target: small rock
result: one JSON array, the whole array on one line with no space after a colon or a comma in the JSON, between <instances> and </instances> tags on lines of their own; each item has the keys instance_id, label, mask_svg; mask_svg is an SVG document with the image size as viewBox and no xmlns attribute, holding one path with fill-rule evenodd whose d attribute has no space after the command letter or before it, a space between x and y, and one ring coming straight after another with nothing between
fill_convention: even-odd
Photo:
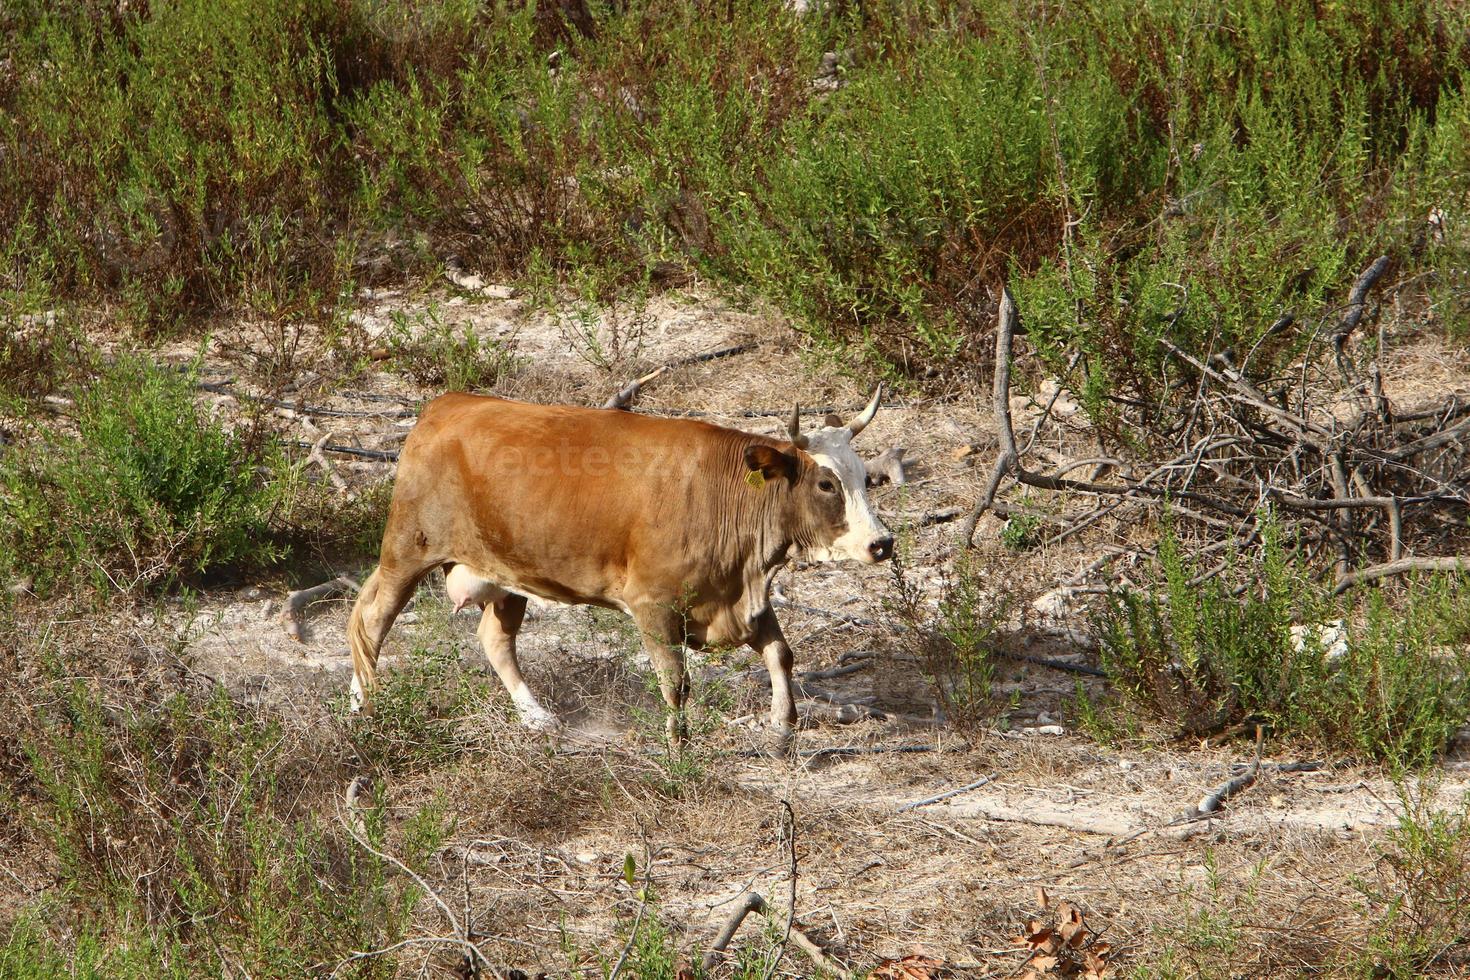
<instances>
[{"instance_id":1,"label":"small rock","mask_svg":"<svg viewBox=\"0 0 1470 980\"><path fill-rule=\"evenodd\" d=\"M1119 771L1128 772L1138 769L1138 763L1130 760L1120 760L1118 764Z\"/></svg>"},{"instance_id":2,"label":"small rock","mask_svg":"<svg viewBox=\"0 0 1470 980\"><path fill-rule=\"evenodd\" d=\"M479 275L466 273L456 268L451 267L444 270L444 278L457 287L467 291L480 291L485 285L484 279Z\"/></svg>"},{"instance_id":3,"label":"small rock","mask_svg":"<svg viewBox=\"0 0 1470 980\"><path fill-rule=\"evenodd\" d=\"M598 862L600 856L595 852L586 852L576 853L575 858L579 863L586 864L594 864Z\"/></svg>"},{"instance_id":4,"label":"small rock","mask_svg":"<svg viewBox=\"0 0 1470 980\"><path fill-rule=\"evenodd\" d=\"M267 600L264 604L261 611L261 617L268 620L274 617L277 613L279 607L274 600Z\"/></svg>"}]
</instances>

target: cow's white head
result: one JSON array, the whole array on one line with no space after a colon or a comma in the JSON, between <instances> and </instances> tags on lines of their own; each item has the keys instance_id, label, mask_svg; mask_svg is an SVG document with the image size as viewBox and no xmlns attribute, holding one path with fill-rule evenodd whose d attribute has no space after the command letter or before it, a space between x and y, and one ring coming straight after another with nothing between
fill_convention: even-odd
<instances>
[{"instance_id":1,"label":"cow's white head","mask_svg":"<svg viewBox=\"0 0 1470 980\"><path fill-rule=\"evenodd\" d=\"M882 391L881 383L862 412L846 425L836 416L828 415L822 428L808 433L801 433L799 408L795 409L788 423L788 433L794 445L808 453L819 468L816 478L817 493L841 493L845 527L830 543L808 549L810 556L819 562L851 558L867 563L881 562L892 556L894 539L874 513L866 495L866 471L863 463L852 448L851 442L871 421L876 413Z\"/></svg>"}]
</instances>

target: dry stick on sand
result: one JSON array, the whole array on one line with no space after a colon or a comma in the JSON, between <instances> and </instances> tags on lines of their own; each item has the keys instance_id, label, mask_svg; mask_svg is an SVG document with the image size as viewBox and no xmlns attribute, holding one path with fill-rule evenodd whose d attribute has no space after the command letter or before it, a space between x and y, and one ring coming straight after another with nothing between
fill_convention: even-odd
<instances>
[{"instance_id":1,"label":"dry stick on sand","mask_svg":"<svg viewBox=\"0 0 1470 980\"><path fill-rule=\"evenodd\" d=\"M304 642L304 616L306 608L311 604L345 594L354 594L360 591L360 585L347 576L339 576L329 581L310 588L294 591L288 594L283 612L280 618L287 635L296 642Z\"/></svg>"},{"instance_id":2,"label":"dry stick on sand","mask_svg":"<svg viewBox=\"0 0 1470 980\"><path fill-rule=\"evenodd\" d=\"M317 442L313 444L309 453L309 460L317 465L324 473L335 488L340 491L348 490L348 484L335 470L335 469L323 454L323 447L329 443L332 433L324 432Z\"/></svg>"},{"instance_id":3,"label":"dry stick on sand","mask_svg":"<svg viewBox=\"0 0 1470 980\"><path fill-rule=\"evenodd\" d=\"M602 408L611 410L615 409L626 410L637 397L644 385L656 379L671 369L709 361L748 352L755 349L756 344L746 343L670 361L628 384L603 403Z\"/></svg>"},{"instance_id":4,"label":"dry stick on sand","mask_svg":"<svg viewBox=\"0 0 1470 980\"><path fill-rule=\"evenodd\" d=\"M358 457L376 461L389 462L396 461L399 457L399 452L391 450L377 450L326 443L314 444L296 440L285 443L288 445L324 453L334 453Z\"/></svg>"},{"instance_id":5,"label":"dry stick on sand","mask_svg":"<svg viewBox=\"0 0 1470 980\"><path fill-rule=\"evenodd\" d=\"M765 916L784 929L789 927L789 940L804 952L820 968L837 978L848 978L851 974L847 969L800 929L790 922L789 918L772 909L760 894L752 892L747 895L741 905L737 906L722 928L718 938L708 949L702 961L702 968L708 970L718 963L747 915L754 912Z\"/></svg>"},{"instance_id":6,"label":"dry stick on sand","mask_svg":"<svg viewBox=\"0 0 1470 980\"><path fill-rule=\"evenodd\" d=\"M960 787L926 798L901 805L896 810L901 813L942 801L982 787L993 781L995 775L991 774Z\"/></svg>"},{"instance_id":7,"label":"dry stick on sand","mask_svg":"<svg viewBox=\"0 0 1470 980\"><path fill-rule=\"evenodd\" d=\"M1227 800L1255 784L1259 774L1264 735L1264 727L1257 724L1255 751L1252 765L1246 772L1227 781L1206 794L1195 807L1193 811L1185 815L1187 819L1193 819L1216 812Z\"/></svg>"}]
</instances>

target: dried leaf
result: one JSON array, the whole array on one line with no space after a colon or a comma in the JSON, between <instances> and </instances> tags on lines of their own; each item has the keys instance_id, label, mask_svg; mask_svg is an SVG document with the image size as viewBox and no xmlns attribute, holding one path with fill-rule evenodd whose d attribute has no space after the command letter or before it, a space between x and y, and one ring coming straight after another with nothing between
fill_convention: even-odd
<instances>
[{"instance_id":1,"label":"dried leaf","mask_svg":"<svg viewBox=\"0 0 1470 980\"><path fill-rule=\"evenodd\" d=\"M1083 960L1085 969L1084 980L1102 980L1108 967L1107 957L1111 950L1110 944L1103 942L1099 942L1084 952Z\"/></svg>"},{"instance_id":2,"label":"dried leaf","mask_svg":"<svg viewBox=\"0 0 1470 980\"><path fill-rule=\"evenodd\" d=\"M869 976L875 980L934 980L939 976L945 965L944 960L916 952L897 959L884 960Z\"/></svg>"},{"instance_id":3,"label":"dried leaf","mask_svg":"<svg viewBox=\"0 0 1470 980\"><path fill-rule=\"evenodd\" d=\"M1049 907L1050 899L1048 894L1044 886L1037 886L1039 907L1044 911Z\"/></svg>"},{"instance_id":4,"label":"dried leaf","mask_svg":"<svg viewBox=\"0 0 1470 980\"><path fill-rule=\"evenodd\" d=\"M1059 903L1057 907L1058 929L1064 942L1074 949L1080 946L1087 939L1087 932L1082 914L1072 903L1064 901Z\"/></svg>"},{"instance_id":5,"label":"dried leaf","mask_svg":"<svg viewBox=\"0 0 1470 980\"><path fill-rule=\"evenodd\" d=\"M1057 956L1049 955L1044 956L1037 956L1030 962L1033 970L1048 971L1054 968L1060 960Z\"/></svg>"}]
</instances>

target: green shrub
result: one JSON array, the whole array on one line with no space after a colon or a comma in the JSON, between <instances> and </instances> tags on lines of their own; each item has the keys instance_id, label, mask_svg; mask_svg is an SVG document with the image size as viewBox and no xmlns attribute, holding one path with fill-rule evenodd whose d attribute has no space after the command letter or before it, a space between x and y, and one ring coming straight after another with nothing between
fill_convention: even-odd
<instances>
[{"instance_id":1,"label":"green shrub","mask_svg":"<svg viewBox=\"0 0 1470 980\"><path fill-rule=\"evenodd\" d=\"M5 793L22 800L29 832L55 861L64 889L13 925L0 948L0 963L48 964L82 976L195 976L242 968L257 976L303 976L359 950L381 948L402 938L419 893L383 863L345 840L341 829L317 814L341 789L329 741L237 704L220 688L201 696L151 693L113 677L110 698L123 706L104 709L98 691L59 660L49 662L44 683L32 692L36 725L24 743L25 771L7 774ZM443 837L442 822L432 808L407 824L399 850L411 864L420 864ZM381 810L367 813L367 834L381 848L384 823ZM360 967L373 975L371 960Z\"/></svg>"},{"instance_id":2,"label":"green shrub","mask_svg":"<svg viewBox=\"0 0 1470 980\"><path fill-rule=\"evenodd\" d=\"M1416 788L1401 782L1398 787L1398 822L1376 848L1378 859L1374 876L1358 883L1375 927L1359 962L1361 976L1409 979L1424 976L1434 967L1454 969L1452 951L1463 944L1470 924L1470 796L1462 796L1454 808L1442 809L1434 804L1435 781L1422 781Z\"/></svg>"},{"instance_id":3,"label":"green shrub","mask_svg":"<svg viewBox=\"0 0 1470 980\"><path fill-rule=\"evenodd\" d=\"M1252 722L1265 723L1279 739L1302 739L1333 755L1375 760L1394 766L1421 766L1442 751L1470 711L1470 649L1457 634L1470 598L1464 581L1442 578L1411 583L1411 600L1395 610L1378 591L1356 608L1349 599L1334 603L1284 547L1268 515L1262 522L1263 542L1257 554L1236 556L1233 572L1204 580L1167 529L1158 550L1162 581L1156 592L1124 591L1114 595L1096 622L1102 665L1113 685L1113 714L1151 717L1180 737L1195 738Z\"/></svg>"},{"instance_id":4,"label":"green shrub","mask_svg":"<svg viewBox=\"0 0 1470 980\"><path fill-rule=\"evenodd\" d=\"M776 0L746 0L703 10L656 0L591 8L587 19L544 5L348 0L190 1L124 10L86 0L56 9L12 3L0 16L12 44L0 89L0 292L38 291L64 298L119 297L145 323L234 307L293 322L325 313L353 278L424 273L455 254L484 273L528 277L547 270L600 298L701 273L780 303L815 339L858 347L898 374L970 372L984 366L995 283L1010 280L1034 343L1056 372L1084 353L1071 381L1098 415L1108 395L1158 394L1161 335L1200 353L1228 348L1264 373L1303 350L1372 256L1390 254L1409 297L1450 330L1462 329L1470 243L1455 223L1470 202L1470 121L1464 84L1470 15L1463 6L1382 0L1361 4L1088 0L1065 8L896 0L799 14ZM1266 339L1266 327L1290 309L1299 327ZM1435 208L1450 220L1437 231L1425 223Z\"/></svg>"},{"instance_id":5,"label":"green shrub","mask_svg":"<svg viewBox=\"0 0 1470 980\"><path fill-rule=\"evenodd\" d=\"M460 723L468 716L488 709L490 689L484 680L463 672L459 650L447 637L447 626L439 641L415 646L405 660L379 675L379 686L373 696L373 714L353 714L351 721L354 740L360 759L388 772L416 771L453 758L465 751L469 744L460 731Z\"/></svg>"},{"instance_id":6,"label":"green shrub","mask_svg":"<svg viewBox=\"0 0 1470 980\"><path fill-rule=\"evenodd\" d=\"M906 538L901 539L890 567L892 587L883 604L901 628L900 641L913 653L933 691L937 705L950 724L967 733L991 726L1006 706L993 697L997 671L994 655L996 640L1009 609L1004 599L997 600L992 584L981 579L974 561L958 561L952 579L946 581L933 603L923 586L908 574Z\"/></svg>"},{"instance_id":7,"label":"green shrub","mask_svg":"<svg viewBox=\"0 0 1470 980\"><path fill-rule=\"evenodd\" d=\"M239 564L268 565L280 552L265 536L269 519L291 481L267 481L256 470L268 466L278 478L289 474L272 447L247 429L230 431L195 405L192 376L124 357L75 394L74 431L39 429L0 456L0 569L29 577L40 591L81 583L128 592Z\"/></svg>"},{"instance_id":8,"label":"green shrub","mask_svg":"<svg viewBox=\"0 0 1470 980\"><path fill-rule=\"evenodd\" d=\"M338 261L336 245L323 233L343 211L330 98L336 85L331 48L322 44L331 6L309 0L274 0L267 4L232 0L172 4L158 17L145 6L129 12L82 3L53 13L23 6L11 14L12 70L0 92L0 153L8 161L0 175L0 229L14 228L32 254L49 263L57 291L84 296L121 295L142 322L168 324L184 314L240 304L276 313L284 296L302 297L331 278Z\"/></svg>"},{"instance_id":9,"label":"green shrub","mask_svg":"<svg viewBox=\"0 0 1470 980\"><path fill-rule=\"evenodd\" d=\"M440 318L437 311L432 309L413 318L396 311L392 314L393 325L387 337L389 351L396 369L408 375L420 384L455 391L468 391L491 388L505 375L514 370L518 362L509 345L498 340L483 338L467 325L458 331Z\"/></svg>"}]
</instances>

